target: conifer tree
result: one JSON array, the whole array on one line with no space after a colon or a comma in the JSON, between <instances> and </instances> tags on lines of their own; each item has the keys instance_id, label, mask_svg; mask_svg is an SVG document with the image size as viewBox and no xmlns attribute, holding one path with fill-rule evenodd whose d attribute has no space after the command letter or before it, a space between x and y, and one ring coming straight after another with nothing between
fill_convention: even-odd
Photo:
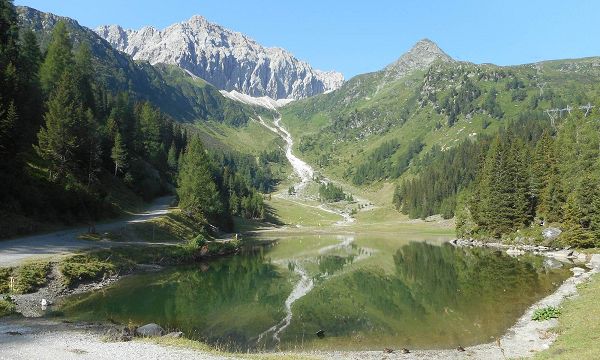
<instances>
[{"instance_id":1,"label":"conifer tree","mask_svg":"<svg viewBox=\"0 0 600 360\"><path fill-rule=\"evenodd\" d=\"M61 80L65 72L69 72L73 70L74 61L72 51L72 45L67 28L67 24L63 21L59 21L52 31L52 38L48 47L46 57L40 69L40 79L42 87L46 94L49 95Z\"/></svg>"},{"instance_id":2,"label":"conifer tree","mask_svg":"<svg viewBox=\"0 0 600 360\"><path fill-rule=\"evenodd\" d=\"M117 130L114 140L114 144L111 151L111 158L113 161L115 166L114 171L114 175L117 176L118 172L126 169L127 157L127 151L123 143L121 134Z\"/></svg>"},{"instance_id":3,"label":"conifer tree","mask_svg":"<svg viewBox=\"0 0 600 360\"><path fill-rule=\"evenodd\" d=\"M179 198L179 204L182 209L188 212L194 217L211 221L216 220L219 216L223 214L223 208L210 166L210 161L199 138L195 136L190 141L185 151L181 156L181 161L178 180L177 194Z\"/></svg>"}]
</instances>

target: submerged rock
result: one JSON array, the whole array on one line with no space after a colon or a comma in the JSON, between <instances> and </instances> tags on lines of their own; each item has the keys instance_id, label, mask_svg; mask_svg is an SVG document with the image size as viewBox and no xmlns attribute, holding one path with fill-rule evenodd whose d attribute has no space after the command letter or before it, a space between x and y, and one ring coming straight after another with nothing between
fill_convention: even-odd
<instances>
[{"instance_id":1,"label":"submerged rock","mask_svg":"<svg viewBox=\"0 0 600 360\"><path fill-rule=\"evenodd\" d=\"M137 328L135 331L136 336L145 337L158 337L164 335L165 331L162 327L157 324L153 323L151 323Z\"/></svg>"}]
</instances>

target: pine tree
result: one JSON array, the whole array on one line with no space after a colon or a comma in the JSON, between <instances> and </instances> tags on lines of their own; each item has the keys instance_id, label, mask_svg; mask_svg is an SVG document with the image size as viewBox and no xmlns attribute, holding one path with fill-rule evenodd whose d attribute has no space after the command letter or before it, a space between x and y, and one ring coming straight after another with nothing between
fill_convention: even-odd
<instances>
[{"instance_id":1,"label":"pine tree","mask_svg":"<svg viewBox=\"0 0 600 360\"><path fill-rule=\"evenodd\" d=\"M14 155L16 146L15 142L16 130L16 125L18 122L18 115L14 103L10 103L6 111L0 111L0 159L2 167L6 167L8 171L10 167L5 165L13 164L12 157Z\"/></svg>"},{"instance_id":2,"label":"pine tree","mask_svg":"<svg viewBox=\"0 0 600 360\"><path fill-rule=\"evenodd\" d=\"M176 174L177 172L178 160L178 154L175 146L175 142L173 141L169 149L167 157L167 161L169 169L172 174Z\"/></svg>"},{"instance_id":3,"label":"pine tree","mask_svg":"<svg viewBox=\"0 0 600 360\"><path fill-rule=\"evenodd\" d=\"M47 105L48 110L44 117L45 121L45 125L41 128L38 134L38 145L37 150L39 155L44 159L49 162L50 178L52 180L61 179L64 175L73 174L76 169L76 162L78 150L81 144L82 139L78 137L78 125L85 123L84 116L84 111L81 107L81 101L78 95L78 89L76 80L71 72L66 72L62 77L57 86Z\"/></svg>"},{"instance_id":4,"label":"pine tree","mask_svg":"<svg viewBox=\"0 0 600 360\"><path fill-rule=\"evenodd\" d=\"M48 96L55 89L62 78L65 72L71 72L73 69L74 61L72 51L72 45L67 28L66 22L60 20L52 31L52 38L48 47L46 57L40 69L40 80L43 89Z\"/></svg>"},{"instance_id":5,"label":"pine tree","mask_svg":"<svg viewBox=\"0 0 600 360\"><path fill-rule=\"evenodd\" d=\"M117 176L118 172L126 169L127 159L127 151L123 143L122 138L120 132L117 131L116 136L115 134L114 144L111 151L111 158L115 164L114 175Z\"/></svg>"},{"instance_id":6,"label":"pine tree","mask_svg":"<svg viewBox=\"0 0 600 360\"><path fill-rule=\"evenodd\" d=\"M177 192L180 207L194 217L211 221L217 220L218 217L223 215L223 206L220 199L217 186L214 180L210 165L210 161L199 138L194 136L189 143L185 151L181 156L181 161L178 182Z\"/></svg>"},{"instance_id":7,"label":"pine tree","mask_svg":"<svg viewBox=\"0 0 600 360\"><path fill-rule=\"evenodd\" d=\"M19 96L19 107L21 115L19 130L21 137L21 143L20 147L22 151L26 151L31 148L31 144L35 142L35 135L41 124L42 116L42 96L40 87L39 72L42 56L35 35L31 30L26 30L23 35L23 39L21 49L20 63L21 89Z\"/></svg>"}]
</instances>

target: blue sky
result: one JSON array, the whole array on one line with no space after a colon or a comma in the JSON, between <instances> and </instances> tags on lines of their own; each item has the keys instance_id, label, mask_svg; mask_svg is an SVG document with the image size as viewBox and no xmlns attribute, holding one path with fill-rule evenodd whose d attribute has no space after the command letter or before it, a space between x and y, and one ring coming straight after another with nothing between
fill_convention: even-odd
<instances>
[{"instance_id":1,"label":"blue sky","mask_svg":"<svg viewBox=\"0 0 600 360\"><path fill-rule=\"evenodd\" d=\"M15 5L25 5L77 19L81 24L92 28L102 24L119 24L127 28L138 28L147 25L163 28L175 22L184 21L196 13L230 29L244 33L264 45L282 47L319 69L341 71L348 78L358 74L377 70L392 62L421 38L430 38L454 58L479 63L489 62L501 65L519 64L549 59L581 57L600 55L600 27L597 20L600 15L600 1L506 0L501 1L469 0L444 1L380 0L363 1L347 0L343 1L311 0L296 1L270 0L257 1L239 0L145 0L111 0L93 1L71 0L15 0Z\"/></svg>"}]
</instances>

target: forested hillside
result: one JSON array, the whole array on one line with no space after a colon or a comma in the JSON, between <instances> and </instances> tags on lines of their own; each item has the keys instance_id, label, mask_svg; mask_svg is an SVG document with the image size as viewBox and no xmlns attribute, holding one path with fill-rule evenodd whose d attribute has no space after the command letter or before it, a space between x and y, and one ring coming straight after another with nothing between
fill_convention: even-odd
<instances>
[{"instance_id":1,"label":"forested hillside","mask_svg":"<svg viewBox=\"0 0 600 360\"><path fill-rule=\"evenodd\" d=\"M277 181L269 165L282 160L281 150L274 150L257 158L231 149L217 148L205 149L200 140L197 128L178 122L192 119L220 123L226 126L245 126L252 109L223 98L214 88L201 80L185 76L176 68L136 63L88 35L88 31L72 21L64 21L28 8L20 8L20 22L12 1L0 1L0 70L0 183L0 220L3 237L45 229L47 225L86 223L92 226L95 221L135 209L145 200L177 191L184 210L190 215L226 230L231 230L233 215L259 219L266 217L261 192L269 192ZM194 187L200 184L204 192Z\"/></svg>"},{"instance_id":2,"label":"forested hillside","mask_svg":"<svg viewBox=\"0 0 600 360\"><path fill-rule=\"evenodd\" d=\"M552 61L528 65L505 67L449 61L434 61L424 69L416 69L397 80L386 77L386 70L353 78L337 91L293 103L283 109L283 120L300 139L297 148L329 175L362 186L388 181L398 183L392 200L398 209L412 217L425 217L436 214L452 217L459 211L459 233L465 236L498 237L535 224L567 223L566 207L585 213L594 209L580 202L577 206L567 204L568 186L573 186L594 176L594 167L582 159L591 159L596 155L583 153L585 148L594 149L597 133L596 125L597 109L586 105L599 105L600 58ZM540 141L545 144L561 143L560 159L552 160L537 153ZM541 169L554 169L554 180L538 174ZM583 232L596 231L592 221L580 226ZM503 176L512 176L510 183L497 183ZM574 135L567 135L570 127L582 131ZM578 185L579 191L589 187ZM581 163L579 170L572 167ZM553 190L546 189L548 182Z\"/></svg>"}]
</instances>

